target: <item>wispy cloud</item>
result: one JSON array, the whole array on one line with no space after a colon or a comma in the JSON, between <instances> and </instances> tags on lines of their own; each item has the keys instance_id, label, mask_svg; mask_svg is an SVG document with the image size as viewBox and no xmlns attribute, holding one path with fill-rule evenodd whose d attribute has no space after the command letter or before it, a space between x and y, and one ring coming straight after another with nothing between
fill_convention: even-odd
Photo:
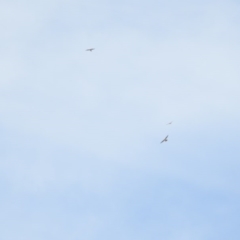
<instances>
[{"instance_id":1,"label":"wispy cloud","mask_svg":"<svg viewBox=\"0 0 240 240\"><path fill-rule=\"evenodd\" d=\"M225 216L231 223L236 221L238 208L233 199L239 199L238 183L239 153L237 143L239 136L239 76L239 6L236 2L198 1L139 2L129 1L118 2L103 1L99 2L53 1L35 3L23 0L18 2L1 2L0 19L1 42L0 104L1 154L0 171L4 197L2 201L2 239L67 239L110 239L145 239L151 235L150 239L219 239L227 233L234 232L233 240L238 236L238 227L226 225ZM169 133L169 142L160 147L159 141ZM97 48L92 52L84 51L90 47ZM174 121L170 127L165 125L170 121ZM18 237L12 231L14 227Z\"/></svg>"}]
</instances>

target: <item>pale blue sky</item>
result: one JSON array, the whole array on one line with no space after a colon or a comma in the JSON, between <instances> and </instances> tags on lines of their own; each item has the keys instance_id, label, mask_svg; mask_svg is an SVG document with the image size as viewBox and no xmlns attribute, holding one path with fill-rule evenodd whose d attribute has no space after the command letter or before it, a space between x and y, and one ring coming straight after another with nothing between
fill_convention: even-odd
<instances>
[{"instance_id":1,"label":"pale blue sky","mask_svg":"<svg viewBox=\"0 0 240 240\"><path fill-rule=\"evenodd\" d=\"M0 185L1 189L0 208L0 240L7 240L180 240L238 240L240 236L239 224L240 218L239 164L240 110L240 68L240 4L236 1L202 1L198 0L172 1L101 1L91 0L5 1L0 2L0 61L1 65L0 78ZM169 134L169 142L160 145L160 141ZM90 47L96 48L94 52L85 52ZM172 120L172 126L165 125Z\"/></svg>"}]
</instances>

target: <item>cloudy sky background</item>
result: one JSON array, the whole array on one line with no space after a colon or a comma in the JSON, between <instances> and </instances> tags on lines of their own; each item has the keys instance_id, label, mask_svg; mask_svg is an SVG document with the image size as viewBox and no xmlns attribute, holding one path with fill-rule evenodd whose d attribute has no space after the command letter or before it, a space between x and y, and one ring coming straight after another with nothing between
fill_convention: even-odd
<instances>
[{"instance_id":1,"label":"cloudy sky background","mask_svg":"<svg viewBox=\"0 0 240 240\"><path fill-rule=\"evenodd\" d=\"M192 0L148 1L68 0L29 1L25 0L13 1L2 0L0 4L0 131L1 150L0 155L0 239L7 240L142 240L148 239L157 240L238 240L240 234L239 225L240 215L239 164L240 78L240 4L236 1ZM168 134L168 143L158 144ZM85 48L96 47L94 52L86 52ZM172 125L165 125L172 120Z\"/></svg>"}]
</instances>

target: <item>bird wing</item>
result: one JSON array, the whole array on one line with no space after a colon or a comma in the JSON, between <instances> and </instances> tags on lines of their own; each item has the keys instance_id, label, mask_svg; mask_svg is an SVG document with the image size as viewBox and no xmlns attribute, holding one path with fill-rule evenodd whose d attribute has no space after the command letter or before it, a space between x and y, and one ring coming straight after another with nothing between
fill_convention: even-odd
<instances>
[{"instance_id":1,"label":"bird wing","mask_svg":"<svg viewBox=\"0 0 240 240\"><path fill-rule=\"evenodd\" d=\"M160 142L162 143L166 141L167 141L168 135Z\"/></svg>"}]
</instances>

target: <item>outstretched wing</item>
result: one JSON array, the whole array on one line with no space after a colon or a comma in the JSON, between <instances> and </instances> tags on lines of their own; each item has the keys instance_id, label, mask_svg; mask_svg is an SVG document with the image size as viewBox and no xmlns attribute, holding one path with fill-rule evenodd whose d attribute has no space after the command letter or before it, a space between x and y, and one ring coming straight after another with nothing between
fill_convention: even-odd
<instances>
[{"instance_id":1,"label":"outstretched wing","mask_svg":"<svg viewBox=\"0 0 240 240\"><path fill-rule=\"evenodd\" d=\"M165 142L166 140L167 142L168 134L162 141L161 143Z\"/></svg>"},{"instance_id":2,"label":"outstretched wing","mask_svg":"<svg viewBox=\"0 0 240 240\"><path fill-rule=\"evenodd\" d=\"M165 139L160 142L162 143L166 140Z\"/></svg>"}]
</instances>

